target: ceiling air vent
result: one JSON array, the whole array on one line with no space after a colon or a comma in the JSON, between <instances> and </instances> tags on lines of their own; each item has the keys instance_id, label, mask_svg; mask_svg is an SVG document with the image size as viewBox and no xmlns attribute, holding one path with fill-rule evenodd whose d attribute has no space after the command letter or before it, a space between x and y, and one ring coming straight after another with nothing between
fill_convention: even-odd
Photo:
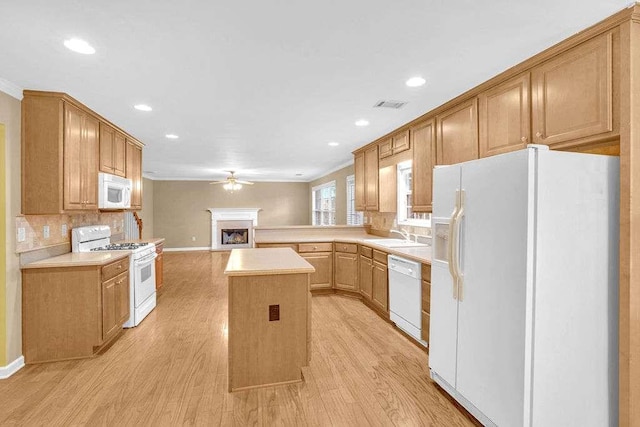
<instances>
[{"instance_id":1,"label":"ceiling air vent","mask_svg":"<svg viewBox=\"0 0 640 427\"><path fill-rule=\"evenodd\" d=\"M398 109L403 107L403 106L407 104L408 103L403 101L387 100L381 100L374 104L374 108L382 107L383 108L387 108Z\"/></svg>"}]
</instances>

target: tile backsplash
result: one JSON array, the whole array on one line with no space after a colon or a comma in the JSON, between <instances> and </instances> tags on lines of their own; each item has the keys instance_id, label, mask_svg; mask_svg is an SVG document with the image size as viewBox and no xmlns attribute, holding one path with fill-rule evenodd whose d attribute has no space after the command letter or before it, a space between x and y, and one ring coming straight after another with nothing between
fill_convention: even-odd
<instances>
[{"instance_id":1,"label":"tile backsplash","mask_svg":"<svg viewBox=\"0 0 640 427\"><path fill-rule=\"evenodd\" d=\"M102 224L110 225L112 234L119 234L124 232L124 212L105 212L93 213L85 213L69 215L31 215L19 216L15 218L16 224L16 234L20 228L25 228L25 240L22 242L16 242L16 253L20 253L40 249L47 247L71 242L71 229L75 227ZM44 230L45 225L49 227L49 237L45 239ZM64 229L63 229L66 225L66 233Z\"/></svg>"},{"instance_id":2,"label":"tile backsplash","mask_svg":"<svg viewBox=\"0 0 640 427\"><path fill-rule=\"evenodd\" d=\"M371 224L371 229L373 234L380 234L387 235L391 229L399 229L404 230L412 234L423 236L431 236L431 227L405 226L407 225L394 226L396 219L396 213L369 212L364 212L365 224Z\"/></svg>"}]
</instances>

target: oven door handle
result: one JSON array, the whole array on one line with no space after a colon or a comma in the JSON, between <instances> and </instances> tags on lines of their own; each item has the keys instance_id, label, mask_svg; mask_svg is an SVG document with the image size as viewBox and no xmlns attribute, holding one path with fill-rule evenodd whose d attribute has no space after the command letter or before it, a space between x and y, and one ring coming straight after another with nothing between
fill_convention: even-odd
<instances>
[{"instance_id":1,"label":"oven door handle","mask_svg":"<svg viewBox=\"0 0 640 427\"><path fill-rule=\"evenodd\" d=\"M150 255L146 256L145 257L134 261L135 265L138 266L144 265L149 263L157 258L157 252L156 254L155 252Z\"/></svg>"}]
</instances>

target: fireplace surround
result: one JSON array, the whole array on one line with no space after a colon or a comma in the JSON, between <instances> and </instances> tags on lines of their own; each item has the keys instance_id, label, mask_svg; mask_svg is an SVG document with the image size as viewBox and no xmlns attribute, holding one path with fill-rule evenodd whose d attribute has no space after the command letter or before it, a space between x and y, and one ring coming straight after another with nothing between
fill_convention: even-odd
<instances>
[{"instance_id":1,"label":"fireplace surround","mask_svg":"<svg viewBox=\"0 0 640 427\"><path fill-rule=\"evenodd\" d=\"M258 226L258 212L261 208L210 208L211 218L211 250L230 250L236 248L253 248L253 227Z\"/></svg>"}]
</instances>

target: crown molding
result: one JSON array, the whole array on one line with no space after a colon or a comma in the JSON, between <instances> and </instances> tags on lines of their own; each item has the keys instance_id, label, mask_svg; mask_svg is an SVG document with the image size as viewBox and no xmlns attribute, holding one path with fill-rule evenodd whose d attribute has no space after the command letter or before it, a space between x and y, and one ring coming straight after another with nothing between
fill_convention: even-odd
<instances>
[{"instance_id":1,"label":"crown molding","mask_svg":"<svg viewBox=\"0 0 640 427\"><path fill-rule=\"evenodd\" d=\"M17 85L5 79L0 78L0 91L5 93L19 100L23 100L23 89Z\"/></svg>"}]
</instances>

